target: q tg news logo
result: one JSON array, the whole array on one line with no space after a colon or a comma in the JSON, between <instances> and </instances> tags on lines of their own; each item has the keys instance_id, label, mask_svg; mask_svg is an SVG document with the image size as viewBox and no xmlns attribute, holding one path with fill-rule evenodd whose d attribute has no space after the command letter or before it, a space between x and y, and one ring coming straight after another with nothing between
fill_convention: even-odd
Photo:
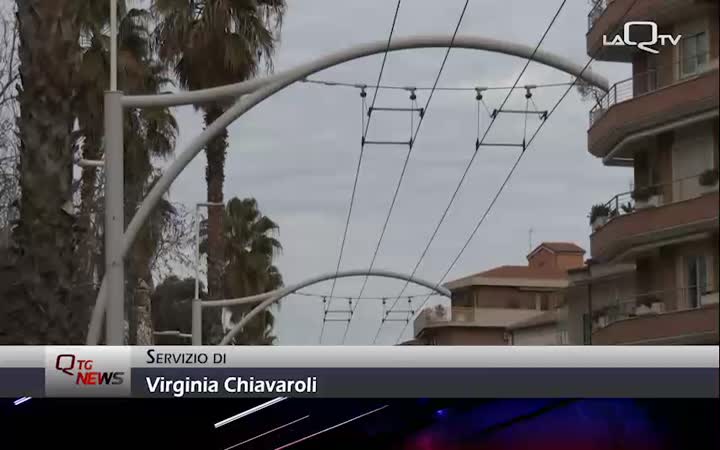
<instances>
[{"instance_id":1,"label":"q tg news logo","mask_svg":"<svg viewBox=\"0 0 720 450\"><path fill-rule=\"evenodd\" d=\"M76 385L119 385L124 382L125 372L113 371L100 371L94 370L95 362L91 359L80 359L74 354L61 354L56 357L55 369L64 373L73 378Z\"/></svg>"}]
</instances>

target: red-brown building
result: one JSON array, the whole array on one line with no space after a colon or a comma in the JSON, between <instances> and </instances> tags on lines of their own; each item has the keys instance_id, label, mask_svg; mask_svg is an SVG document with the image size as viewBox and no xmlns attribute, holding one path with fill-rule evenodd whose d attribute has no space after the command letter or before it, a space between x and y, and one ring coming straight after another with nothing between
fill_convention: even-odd
<instances>
[{"instance_id":1,"label":"red-brown building","mask_svg":"<svg viewBox=\"0 0 720 450\"><path fill-rule=\"evenodd\" d=\"M619 193L611 199L597 199L605 202L605 212L596 222L591 239L592 267L575 272L573 283L584 287L571 296L571 322L580 313L587 315L583 340L594 344L669 343L718 343L718 287L719 283L718 232L719 209L718 178L719 89L718 68L718 2L694 0L615 0L598 2L590 14L587 41L588 53L598 60L632 63L632 78L616 83L591 111L587 148L606 165L632 167L634 172L634 188L632 192ZM676 46L666 42L655 46L656 53L645 51L633 45L608 46L604 43L624 33L624 24L631 21L651 21L657 23L659 34L681 37ZM648 40L649 26L633 26L631 40L636 42ZM635 269L616 276L617 282L608 282L607 274L619 265ZM593 286L610 286L593 294ZM623 289L611 289L621 283Z\"/></svg>"}]
</instances>

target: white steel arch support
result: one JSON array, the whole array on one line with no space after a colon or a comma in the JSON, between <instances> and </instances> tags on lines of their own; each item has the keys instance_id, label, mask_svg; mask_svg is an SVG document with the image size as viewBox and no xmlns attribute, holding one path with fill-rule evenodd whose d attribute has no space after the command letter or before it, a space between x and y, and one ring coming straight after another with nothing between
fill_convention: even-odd
<instances>
[{"instance_id":1,"label":"white steel arch support","mask_svg":"<svg viewBox=\"0 0 720 450\"><path fill-rule=\"evenodd\" d=\"M286 87L315 73L345 62L383 52L388 48L387 41L378 41L331 54L290 70L267 77L215 88L190 92L147 96L123 96L122 103L125 108L170 106L213 101L218 99L245 95L194 139L166 170L145 199L130 223L122 238L122 256L126 255L143 225L175 179L211 139L242 115L264 100ZM491 51L530 59L535 49L529 46L498 40L469 36L457 36L453 44L450 36L418 36L395 39L389 46L390 51L420 48L449 47ZM606 78L583 70L583 67L561 56L538 50L533 57L534 61L559 69L605 91L609 90ZM101 284L89 328L86 344L95 346L99 341L102 320L107 306L108 290L106 276ZM105 199L112 197L108 191ZM108 164L105 169L111 170Z\"/></svg>"},{"instance_id":2,"label":"white steel arch support","mask_svg":"<svg viewBox=\"0 0 720 450\"><path fill-rule=\"evenodd\" d=\"M529 59L533 54L535 47L500 40L474 36L457 36L453 42L451 36L439 35L422 35L393 39L389 46L387 40L377 41L357 46L330 54L289 70L265 77L213 88L172 94L127 96L122 100L125 107L140 107L177 106L207 102L227 98L234 98L255 91L264 86L289 79L294 82L331 67L360 58L385 52L424 48L446 48L452 43L454 49L462 49L481 50ZM562 56L537 49L532 60L575 76L580 76L582 80L605 91L609 91L609 84L606 78L587 70L583 71L583 67Z\"/></svg>"},{"instance_id":3,"label":"white steel arch support","mask_svg":"<svg viewBox=\"0 0 720 450\"><path fill-rule=\"evenodd\" d=\"M322 282L334 279L362 276L372 276L390 278L406 281L425 287L445 297L451 297L451 292L446 288L439 286L434 283L412 276L385 270L353 270L323 274L303 281L288 287L266 293L240 299L203 302L210 303L206 306L227 306L261 302L246 315L225 335L220 345L226 345L256 316L283 298L306 287Z\"/></svg>"}]
</instances>

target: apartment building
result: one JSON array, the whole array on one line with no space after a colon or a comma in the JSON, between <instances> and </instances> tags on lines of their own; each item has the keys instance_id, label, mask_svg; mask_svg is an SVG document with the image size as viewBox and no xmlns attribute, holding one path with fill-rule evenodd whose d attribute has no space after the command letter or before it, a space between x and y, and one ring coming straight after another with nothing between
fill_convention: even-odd
<instances>
[{"instance_id":1,"label":"apartment building","mask_svg":"<svg viewBox=\"0 0 720 450\"><path fill-rule=\"evenodd\" d=\"M718 343L718 287L720 275L718 251L718 213L720 200L718 192L718 88L718 1L682 0L615 0L598 2L590 13L587 40L588 54L599 60L632 64L632 77L614 84L608 93L599 97L590 114L587 149L607 166L632 167L634 175L634 189L630 192L619 193L610 199L598 199L593 212L594 226L590 239L593 265L571 273L571 290L569 301L569 321L584 316L570 333L571 339L599 345L616 344L689 344ZM658 53L649 52L634 45L604 45L624 30L624 24L632 21L649 21L657 23L659 35L681 36L677 45L659 43L652 48ZM629 26L630 42L652 41L652 27L645 25Z\"/></svg>"},{"instance_id":2,"label":"apartment building","mask_svg":"<svg viewBox=\"0 0 720 450\"><path fill-rule=\"evenodd\" d=\"M562 313L556 312L564 303L565 290L568 285L568 270L583 266L584 250L573 243L559 242L544 242L527 255L528 265L518 266L509 265L498 267L448 282L445 286L452 292L451 306L448 312L433 310L424 311L415 319L414 326L415 340L410 344L441 345L543 345L565 344L567 339L559 326Z\"/></svg>"},{"instance_id":3,"label":"apartment building","mask_svg":"<svg viewBox=\"0 0 720 450\"><path fill-rule=\"evenodd\" d=\"M510 324L507 328L509 345L570 345L567 327L567 309L564 305L560 307L546 311L539 315L523 321Z\"/></svg>"}]
</instances>

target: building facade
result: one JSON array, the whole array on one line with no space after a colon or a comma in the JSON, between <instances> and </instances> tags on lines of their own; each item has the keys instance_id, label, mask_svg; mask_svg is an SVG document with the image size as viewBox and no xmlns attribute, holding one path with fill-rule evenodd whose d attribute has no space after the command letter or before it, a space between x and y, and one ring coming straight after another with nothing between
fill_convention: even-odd
<instances>
[{"instance_id":1,"label":"building facade","mask_svg":"<svg viewBox=\"0 0 720 450\"><path fill-rule=\"evenodd\" d=\"M527 256L528 264L524 266L502 266L448 282L445 286L452 292L451 306L449 311L428 310L421 313L414 322L415 339L428 345L507 345L515 343L519 345L552 345L565 342L564 333L558 328L561 323L556 311L565 304L565 290L568 285L568 270L582 266L585 251L574 243L548 242L540 245Z\"/></svg>"},{"instance_id":2,"label":"building facade","mask_svg":"<svg viewBox=\"0 0 720 450\"><path fill-rule=\"evenodd\" d=\"M634 174L634 189L604 200L604 217L597 221L590 239L593 267L574 273L569 316L589 314L593 319L581 321L582 332L572 329L571 339L598 344L629 344L718 343L718 286L720 282L718 227L720 198L718 192L718 84L718 2L694 0L614 0L599 2L590 12L587 40L588 54L599 60L632 63L632 78L614 84L608 93L597 98L597 105L591 110L587 149L606 165L632 167ZM680 36L677 45L657 43L651 53L634 45L608 46L607 42L629 30L630 42L650 41L652 28L646 25L623 26L630 21L649 21L657 23L659 35ZM614 270L615 282L607 281Z\"/></svg>"}]
</instances>

